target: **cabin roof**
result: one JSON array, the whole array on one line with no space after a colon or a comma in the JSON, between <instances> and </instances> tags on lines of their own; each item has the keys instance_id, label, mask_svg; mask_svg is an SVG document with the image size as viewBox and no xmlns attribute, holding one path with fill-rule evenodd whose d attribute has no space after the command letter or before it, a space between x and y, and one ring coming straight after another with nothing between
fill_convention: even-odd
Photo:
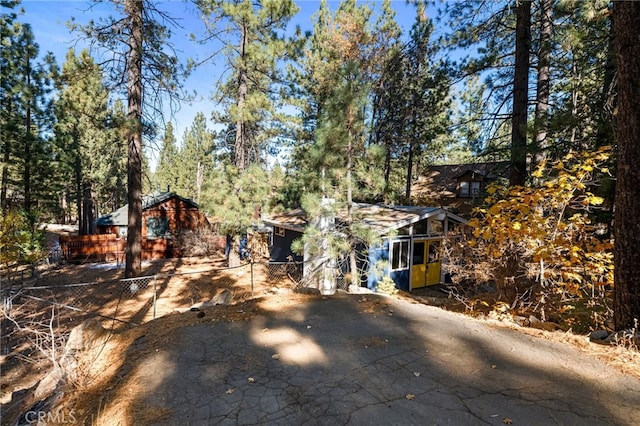
<instances>
[{"instance_id":1,"label":"cabin roof","mask_svg":"<svg viewBox=\"0 0 640 426\"><path fill-rule=\"evenodd\" d=\"M414 206L398 206L379 204L353 203L353 215L355 220L363 224L380 235L385 235L393 231L427 218L437 216L441 214L461 223L466 223L466 220L442 208L436 207ZM286 213L270 216L264 219L265 224L291 229L302 233L308 222L307 214L300 208ZM347 216L346 209L342 208L336 212L336 221L345 223Z\"/></svg>"}]
</instances>

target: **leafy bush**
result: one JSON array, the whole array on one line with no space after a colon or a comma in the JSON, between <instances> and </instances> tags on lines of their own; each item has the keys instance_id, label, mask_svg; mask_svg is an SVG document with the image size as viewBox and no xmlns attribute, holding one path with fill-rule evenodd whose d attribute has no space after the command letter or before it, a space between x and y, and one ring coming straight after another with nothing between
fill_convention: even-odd
<instances>
[{"instance_id":1,"label":"leafy bush","mask_svg":"<svg viewBox=\"0 0 640 426\"><path fill-rule=\"evenodd\" d=\"M376 287L376 292L384 294L393 295L397 294L398 290L394 282L391 277L386 276L380 281L379 281Z\"/></svg>"},{"instance_id":2,"label":"leafy bush","mask_svg":"<svg viewBox=\"0 0 640 426\"><path fill-rule=\"evenodd\" d=\"M4 216L0 216L0 263L5 267L15 264L34 263L46 258L45 235L44 231L38 229L38 222L36 213L28 214L24 212L12 211L8 211Z\"/></svg>"},{"instance_id":3,"label":"leafy bush","mask_svg":"<svg viewBox=\"0 0 640 426\"><path fill-rule=\"evenodd\" d=\"M605 299L613 283L613 256L611 239L598 231L606 226L592 222L593 213L602 205L604 200L590 192L608 171L604 165L609 157L609 149L602 149L596 152L573 153L550 165L543 164L532 176L540 181L536 187L507 187L494 183L488 187L484 206L475 210L475 218L469 222L472 231L460 239L449 254L453 261L453 276L458 281L473 282L479 284L489 282L496 286L500 298L513 302L528 302L545 316L545 309L560 313L570 312L578 305L585 306L601 311L597 318L603 318L603 309L607 311Z\"/></svg>"}]
</instances>

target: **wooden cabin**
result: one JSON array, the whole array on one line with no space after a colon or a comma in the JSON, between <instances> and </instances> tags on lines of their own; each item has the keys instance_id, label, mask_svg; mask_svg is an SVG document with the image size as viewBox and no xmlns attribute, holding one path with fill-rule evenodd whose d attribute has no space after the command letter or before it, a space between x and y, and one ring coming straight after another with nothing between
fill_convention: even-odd
<instances>
[{"instance_id":1,"label":"wooden cabin","mask_svg":"<svg viewBox=\"0 0 640 426\"><path fill-rule=\"evenodd\" d=\"M172 192L156 192L143 196L142 215L142 256L144 260L177 257L181 256L180 249L173 244L173 238L183 232L188 231L196 231L210 226L206 217L199 209L197 203ZM60 243L63 256L68 260L83 261L91 260L106 261L121 261L124 257L128 225L128 205L124 205L117 210L97 219L96 223L97 235L73 236L60 238Z\"/></svg>"}]
</instances>

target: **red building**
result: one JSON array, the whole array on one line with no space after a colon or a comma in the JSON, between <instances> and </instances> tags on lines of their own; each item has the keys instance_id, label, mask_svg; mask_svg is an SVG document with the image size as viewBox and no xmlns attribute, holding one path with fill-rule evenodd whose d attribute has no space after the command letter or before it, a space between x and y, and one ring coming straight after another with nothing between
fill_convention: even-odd
<instances>
[{"instance_id":1,"label":"red building","mask_svg":"<svg viewBox=\"0 0 640 426\"><path fill-rule=\"evenodd\" d=\"M144 260L151 259L178 257L182 255L180 248L174 245L174 241L177 236L186 232L193 232L211 227L208 221L194 201L182 197L172 192L157 192L143 196L142 227L142 256ZM60 242L63 255L68 260L83 260L121 261L124 257L128 224L128 204L113 212L98 218L96 225L98 235L92 235L61 237Z\"/></svg>"},{"instance_id":2,"label":"red building","mask_svg":"<svg viewBox=\"0 0 640 426\"><path fill-rule=\"evenodd\" d=\"M194 201L182 197L172 192L156 192L152 194L143 196L142 209L142 235L148 239L169 238L187 230L192 231L209 226L209 223ZM99 218L96 223L98 234L115 234L119 236L126 236L128 224L128 204L113 212Z\"/></svg>"}]
</instances>

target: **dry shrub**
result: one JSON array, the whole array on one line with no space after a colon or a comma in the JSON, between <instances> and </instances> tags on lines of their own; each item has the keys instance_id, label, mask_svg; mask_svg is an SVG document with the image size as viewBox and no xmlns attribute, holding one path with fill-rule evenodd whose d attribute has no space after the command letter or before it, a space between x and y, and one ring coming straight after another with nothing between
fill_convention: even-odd
<instances>
[{"instance_id":1,"label":"dry shrub","mask_svg":"<svg viewBox=\"0 0 640 426\"><path fill-rule=\"evenodd\" d=\"M175 248L178 249L183 257L215 257L224 254L226 242L226 237L205 229L203 230L193 231L187 230L180 233L175 237L174 244Z\"/></svg>"}]
</instances>

